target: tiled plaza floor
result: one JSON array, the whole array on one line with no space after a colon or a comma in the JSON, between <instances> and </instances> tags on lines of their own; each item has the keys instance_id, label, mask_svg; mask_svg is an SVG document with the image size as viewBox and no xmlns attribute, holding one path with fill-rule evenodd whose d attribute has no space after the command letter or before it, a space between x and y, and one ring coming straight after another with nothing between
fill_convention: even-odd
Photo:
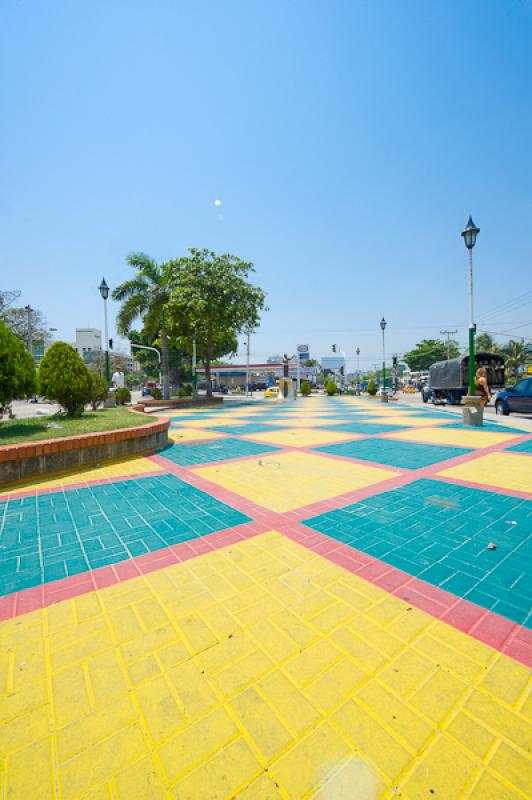
<instances>
[{"instance_id":1,"label":"tiled plaza floor","mask_svg":"<svg viewBox=\"0 0 532 800\"><path fill-rule=\"evenodd\" d=\"M532 614L532 434L491 423L480 431L465 429L450 413L365 399L312 397L292 404L252 403L171 414L170 446L154 455L93 467L50 480L0 488L0 799L5 800L158 800L166 797L181 800L521 800L532 797Z\"/></svg>"}]
</instances>

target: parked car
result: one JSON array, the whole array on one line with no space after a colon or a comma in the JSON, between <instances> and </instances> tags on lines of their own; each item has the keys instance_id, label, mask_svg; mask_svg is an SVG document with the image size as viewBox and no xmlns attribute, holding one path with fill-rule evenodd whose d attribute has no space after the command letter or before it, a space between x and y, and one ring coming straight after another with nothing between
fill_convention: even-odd
<instances>
[{"instance_id":1,"label":"parked car","mask_svg":"<svg viewBox=\"0 0 532 800\"><path fill-rule=\"evenodd\" d=\"M266 389L264 397L267 398L277 398L278 396L279 391L278 387L274 386L271 386Z\"/></svg>"},{"instance_id":2,"label":"parked car","mask_svg":"<svg viewBox=\"0 0 532 800\"><path fill-rule=\"evenodd\" d=\"M154 389L158 389L160 388L156 381L147 381L143 384L142 391L142 396L147 396L151 395L151 394Z\"/></svg>"},{"instance_id":3,"label":"parked car","mask_svg":"<svg viewBox=\"0 0 532 800\"><path fill-rule=\"evenodd\" d=\"M497 393L495 404L496 414L508 415L512 412L532 413L532 376L519 380L515 385L506 387Z\"/></svg>"}]
</instances>

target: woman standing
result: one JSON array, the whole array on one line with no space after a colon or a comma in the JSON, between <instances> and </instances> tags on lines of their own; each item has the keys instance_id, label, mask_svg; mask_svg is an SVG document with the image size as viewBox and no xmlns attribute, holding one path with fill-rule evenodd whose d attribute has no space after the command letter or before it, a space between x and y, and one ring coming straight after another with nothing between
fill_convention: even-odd
<instances>
[{"instance_id":1,"label":"woman standing","mask_svg":"<svg viewBox=\"0 0 532 800\"><path fill-rule=\"evenodd\" d=\"M476 370L475 377L475 395L481 397L481 405L483 409L489 402L491 398L491 394L487 378L487 371L485 367L481 367Z\"/></svg>"}]
</instances>

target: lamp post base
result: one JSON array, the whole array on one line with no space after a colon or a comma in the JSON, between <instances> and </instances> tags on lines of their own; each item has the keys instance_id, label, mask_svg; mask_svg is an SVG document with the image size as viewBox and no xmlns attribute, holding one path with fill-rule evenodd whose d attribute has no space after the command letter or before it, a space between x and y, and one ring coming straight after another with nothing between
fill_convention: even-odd
<instances>
[{"instance_id":1,"label":"lamp post base","mask_svg":"<svg viewBox=\"0 0 532 800\"><path fill-rule=\"evenodd\" d=\"M479 427L483 425L483 411L484 407L483 398L479 396L472 395L463 398L463 405L462 412L464 425L476 427Z\"/></svg>"},{"instance_id":2,"label":"lamp post base","mask_svg":"<svg viewBox=\"0 0 532 800\"><path fill-rule=\"evenodd\" d=\"M381 402L386 403L388 402L388 396L386 392L383 392L380 397L381 401Z\"/></svg>"}]
</instances>

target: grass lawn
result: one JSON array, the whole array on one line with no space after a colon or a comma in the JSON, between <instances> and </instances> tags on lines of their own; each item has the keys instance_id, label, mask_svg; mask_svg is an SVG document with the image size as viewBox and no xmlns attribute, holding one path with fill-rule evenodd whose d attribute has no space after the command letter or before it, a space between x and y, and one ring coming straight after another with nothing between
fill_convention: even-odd
<instances>
[{"instance_id":1,"label":"grass lawn","mask_svg":"<svg viewBox=\"0 0 532 800\"><path fill-rule=\"evenodd\" d=\"M154 421L153 417L134 414L122 407L83 412L82 418L68 418L61 414L3 421L0 422L0 446L25 442L113 430L140 426ZM50 424L62 427L46 427Z\"/></svg>"}]
</instances>

